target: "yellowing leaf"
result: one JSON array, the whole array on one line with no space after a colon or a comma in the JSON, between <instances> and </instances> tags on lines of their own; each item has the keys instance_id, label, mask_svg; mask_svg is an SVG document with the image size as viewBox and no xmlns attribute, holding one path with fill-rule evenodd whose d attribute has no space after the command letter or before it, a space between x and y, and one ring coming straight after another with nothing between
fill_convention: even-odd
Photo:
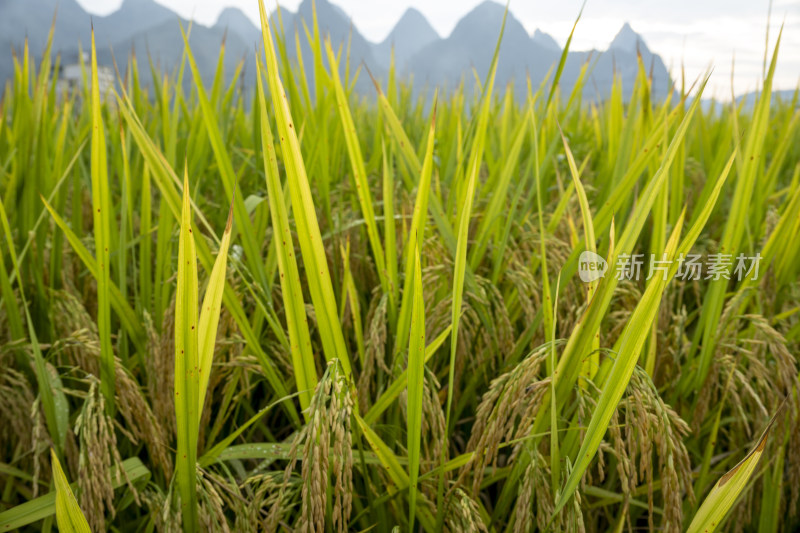
<instances>
[{"instance_id":1,"label":"yellowing leaf","mask_svg":"<svg viewBox=\"0 0 800 533\"><path fill-rule=\"evenodd\" d=\"M777 413L771 420L750 453L728 472L722 476L703 502L688 528L686 533L709 533L715 530L721 523L729 510L746 487L765 449L769 433L776 419Z\"/></svg>"},{"instance_id":2,"label":"yellowing leaf","mask_svg":"<svg viewBox=\"0 0 800 533\"><path fill-rule=\"evenodd\" d=\"M51 457L52 471L56 492L56 503L55 507L57 524L61 533L91 533L88 523L80 508L63 471L60 463L54 451L51 448Z\"/></svg>"},{"instance_id":3,"label":"yellowing leaf","mask_svg":"<svg viewBox=\"0 0 800 533\"><path fill-rule=\"evenodd\" d=\"M202 412L212 366L215 343L225 285L227 258L231 240L234 206L232 200L225 230L220 244L219 251L212 270L200 312L198 331L198 404L197 409L198 415Z\"/></svg>"}]
</instances>

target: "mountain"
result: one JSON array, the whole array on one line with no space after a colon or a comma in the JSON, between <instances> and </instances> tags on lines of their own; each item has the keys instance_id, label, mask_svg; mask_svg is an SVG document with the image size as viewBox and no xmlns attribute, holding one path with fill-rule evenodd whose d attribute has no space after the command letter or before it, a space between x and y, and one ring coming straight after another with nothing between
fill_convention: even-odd
<instances>
[{"instance_id":1,"label":"mountain","mask_svg":"<svg viewBox=\"0 0 800 533\"><path fill-rule=\"evenodd\" d=\"M114 49L118 58L124 59L131 48L126 43L133 35L137 35L148 28L171 21L171 32L180 36L177 14L151 0L125 0L117 11L105 17L93 17L74 0L37 0L37 9L31 9L30 0L0 0L0 84L6 79L13 75L12 47L20 53L27 36L31 53L38 60L45 48L49 32L55 15L55 26L52 49L54 54L61 53L65 60L75 61L79 47L86 51L90 48L92 27L94 29L97 49L105 64L110 66L112 62L110 50Z\"/></svg>"},{"instance_id":2,"label":"mountain","mask_svg":"<svg viewBox=\"0 0 800 533\"><path fill-rule=\"evenodd\" d=\"M771 105L788 104L794 102L795 108L800 107L797 100L794 99L800 95L800 86L796 89L778 90L773 91L771 97ZM757 99L761 93L760 91L753 91L737 96L735 100L737 105L744 104L744 108L750 110L754 108Z\"/></svg>"},{"instance_id":3,"label":"mountain","mask_svg":"<svg viewBox=\"0 0 800 533\"><path fill-rule=\"evenodd\" d=\"M98 63L109 65L113 62L111 54L112 50L121 69L126 64L131 51L136 51L138 59L140 79L143 84L150 85L152 81L150 70L145 62L148 55L161 73L173 74L179 66L183 57L184 43L179 24L187 31L190 22L176 17L174 20L168 20L115 43L110 47L98 49ZM238 35L216 26L210 28L197 24L193 24L189 35L189 42L196 64L205 84L210 85L216 72L221 44L225 43L224 71L226 79L230 81L239 62L245 59L244 72L246 82L255 82L255 70L253 46L247 44ZM184 89L189 90L192 85L192 74L187 65L184 77Z\"/></svg>"},{"instance_id":4,"label":"mountain","mask_svg":"<svg viewBox=\"0 0 800 533\"><path fill-rule=\"evenodd\" d=\"M13 76L12 49L19 54L22 50L27 37L32 56L38 59L43 52L55 13L58 7L58 15L55 20L55 29L53 43L54 51L75 49L79 39L86 43L90 33L90 17L75 0L41 0L35 9L31 9L29 0L0 0L0 93L6 80Z\"/></svg>"},{"instance_id":5,"label":"mountain","mask_svg":"<svg viewBox=\"0 0 800 533\"><path fill-rule=\"evenodd\" d=\"M102 49L169 20L176 21L178 17L174 12L152 0L125 0L118 10L107 16L91 16L74 0L37 0L37 9L31 9L31 0L1 0L0 6L0 44L5 52L9 46L20 47L28 36L31 51L38 56L44 49L52 22L55 14L55 29L53 43L53 52L76 50L79 43L87 50L90 44L92 27L94 27L97 48Z\"/></svg>"},{"instance_id":6,"label":"mountain","mask_svg":"<svg viewBox=\"0 0 800 533\"><path fill-rule=\"evenodd\" d=\"M177 15L169 9L157 3L153 0L124 0L119 9L106 17L94 17L95 39L100 48L108 45L126 40L139 33L167 22L176 23L178 19Z\"/></svg>"},{"instance_id":7,"label":"mountain","mask_svg":"<svg viewBox=\"0 0 800 533\"><path fill-rule=\"evenodd\" d=\"M658 75L666 74L666 69L660 57L652 53L645 43L643 38L632 29L629 23L626 22L610 44L607 53L617 54L615 53L641 54L644 65L648 68L658 69Z\"/></svg>"},{"instance_id":8,"label":"mountain","mask_svg":"<svg viewBox=\"0 0 800 533\"><path fill-rule=\"evenodd\" d=\"M261 31L239 8L228 7L221 12L213 28L225 30L236 35L245 43L249 45L253 43L260 43L261 39Z\"/></svg>"},{"instance_id":9,"label":"mountain","mask_svg":"<svg viewBox=\"0 0 800 533\"><path fill-rule=\"evenodd\" d=\"M383 41L371 44L356 28L347 13L327 0L303 0L296 12L280 9L290 62L296 62L298 51L294 40L297 34L312 95L315 87L313 57L304 28L313 31L315 5L321 39L329 39L335 51L342 50L341 75L345 72L345 58L349 58L350 74L363 64L378 78L386 76L393 46L400 76L414 76L416 92L426 86L444 87L452 90L463 81L468 92L475 87L473 69L483 80L487 74L506 12L504 5L490 1L483 2L463 17L447 37L441 38L424 16L417 9L408 9ZM118 11L102 17L92 17L74 0L36 0L36 9L31 8L31 0L0 0L0 86L13 75L12 49L20 52L27 36L32 55L38 61L43 51L53 17L56 12L53 52L62 54L65 64L74 62L80 47L88 50L93 22L100 64L110 67L114 56L122 69L134 49L139 55L141 81L148 83L151 75L146 63L147 53L164 72L173 72L183 58L183 41L178 23L187 28L190 23L154 0L124 0ZM637 75L639 56L653 81L653 96L663 98L672 90L669 74L661 58L651 52L640 35L626 22L605 51L572 51L568 55L560 83L562 92L569 94L588 61L588 71L582 95L586 100L608 98L615 75L622 79L624 98L629 98ZM190 44L204 81L209 84L215 75L220 44L226 42L225 74L229 79L243 58L243 87L251 89L254 78L254 45L260 42L260 28L239 9L227 8L222 11L213 27L192 24ZM528 76L535 89L560 57L562 50L554 38L537 28L531 36L512 13L508 12L499 53L496 82L499 91L512 84L518 98L526 97ZM367 74L361 73L354 87L362 95L375 95ZM278 24L277 11L269 16L274 35ZM187 88L191 86L191 75L183 77ZM327 55L322 61L327 69Z\"/></svg>"},{"instance_id":10,"label":"mountain","mask_svg":"<svg viewBox=\"0 0 800 533\"><path fill-rule=\"evenodd\" d=\"M112 50L121 68L125 65L127 56L135 49L139 55L141 80L146 83L150 81L150 72L143 61L149 52L157 65L166 72L172 71L182 59L183 45L179 22L187 29L189 23L167 8L151 0L125 0L119 10L105 17L92 17L74 0L38 0L37 9L30 9L30 0L0 0L0 86L13 75L12 48L20 53L28 35L31 52L37 59L43 52L53 17L57 12L52 52L62 53L73 62L79 46L88 51L93 22L99 61L108 66L112 66ZM245 57L245 80L254 80L253 46L260 38L260 30L239 9L224 9L212 28L195 23L190 34L190 44L204 80L211 81L215 73L220 43L226 38L225 74L232 74L237 63ZM326 0L315 0L321 38L329 37L335 50L349 42L351 67L363 62L379 75L382 71L372 55L372 45L354 28L345 12ZM287 49L291 58L296 60L296 49L293 44L295 31L301 32L301 50L306 59L312 56L304 34L303 22L313 29L312 0L303 0L296 14L282 9L284 27L292 44ZM374 92L367 76L361 76L357 89ZM188 74L184 77L188 87L191 78ZM309 72L309 82L313 82L313 73ZM340 70L344 74L344 61ZM314 66L308 61L309 70Z\"/></svg>"},{"instance_id":11,"label":"mountain","mask_svg":"<svg viewBox=\"0 0 800 533\"><path fill-rule=\"evenodd\" d=\"M36 9L31 9L30 0L1 0L0 5L0 49L5 60L11 46L20 51L27 37L31 52L36 55L40 55L45 47L50 28L56 13L53 46L54 50L76 48L76 40L82 40L85 44L90 36L91 18L75 0L40 0Z\"/></svg>"},{"instance_id":12,"label":"mountain","mask_svg":"<svg viewBox=\"0 0 800 533\"><path fill-rule=\"evenodd\" d=\"M628 22L626 22L617 34L610 44L608 50L635 51L641 47L645 50L648 50L642 39L632 28Z\"/></svg>"},{"instance_id":13,"label":"mountain","mask_svg":"<svg viewBox=\"0 0 800 533\"><path fill-rule=\"evenodd\" d=\"M482 80L487 75L492 59L505 14L505 6L491 1L484 1L459 21L450 36L427 45L414 55L411 60L412 70L417 83L454 88L464 79L467 89L474 87L470 71L473 66ZM514 82L516 95L525 95L527 82L526 78L529 73L535 86L539 83L549 68L558 58L558 53L548 49L533 41L519 21L509 11L506 21L498 59L496 82L498 87Z\"/></svg>"},{"instance_id":14,"label":"mountain","mask_svg":"<svg viewBox=\"0 0 800 533\"><path fill-rule=\"evenodd\" d=\"M651 53L641 36L634 31L629 24L625 23L613 40L606 51L593 50L569 52L560 84L563 93L570 94L584 65L588 63L588 69L582 95L584 99L592 100L609 98L615 75L620 78L622 85L623 100L627 101L630 97L638 74L638 57L641 56L643 65L652 79L651 96L660 100L665 98L673 90L671 78L660 56Z\"/></svg>"},{"instance_id":15,"label":"mountain","mask_svg":"<svg viewBox=\"0 0 800 533\"><path fill-rule=\"evenodd\" d=\"M375 58L382 67L388 70L390 65L392 48L394 49L395 59L398 72L402 73L408 71L409 63L414 54L426 46L441 39L437 33L422 13L414 8L409 8L404 13L387 37L380 43L374 46L373 51Z\"/></svg>"},{"instance_id":16,"label":"mountain","mask_svg":"<svg viewBox=\"0 0 800 533\"><path fill-rule=\"evenodd\" d=\"M640 55L644 66L647 70L652 80L652 95L659 100L666 97L672 89L672 82L666 66L660 56L653 54L646 45L643 38L632 29L630 25L626 22L612 41L607 51L601 54L600 62L604 64L604 70L593 72L594 80L602 87L610 87L606 80L610 80L615 69L622 79L623 88L632 87L638 72L638 66L637 55ZM609 66L609 56L611 65ZM600 76L605 73L605 77Z\"/></svg>"},{"instance_id":17,"label":"mountain","mask_svg":"<svg viewBox=\"0 0 800 533\"><path fill-rule=\"evenodd\" d=\"M541 46L550 50L555 51L560 53L562 49L553 37L537 28L534 32L532 36L532 41L537 44Z\"/></svg>"}]
</instances>

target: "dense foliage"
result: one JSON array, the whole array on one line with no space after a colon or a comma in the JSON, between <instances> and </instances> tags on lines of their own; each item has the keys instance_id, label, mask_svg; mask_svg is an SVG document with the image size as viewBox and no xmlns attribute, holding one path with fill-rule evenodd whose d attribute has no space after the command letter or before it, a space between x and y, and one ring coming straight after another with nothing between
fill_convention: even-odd
<instances>
[{"instance_id":1,"label":"dense foliage","mask_svg":"<svg viewBox=\"0 0 800 533\"><path fill-rule=\"evenodd\" d=\"M0 105L0 291L0 528L127 531L388 530L465 531L790 530L800 525L800 436L797 357L800 340L800 114L797 103L770 98L777 45L757 101L704 105L701 79L662 102L651 100L645 64L627 102L619 82L606 102L583 102L579 83L572 95L559 93L557 65L544 84L519 95L494 86L493 69L437 96L388 75L369 98L353 93L354 77L369 73L344 66L348 51L331 47L314 27L307 30L314 56L302 58L314 76L286 59L284 40L264 35L257 87L241 87L237 80L200 80L189 48L179 72L153 74L157 87L141 87L135 57L108 95L97 91L96 65L85 65L85 86L59 95L47 53L37 66L25 51ZM606 275L583 282L588 265L586 251L606 259ZM703 266L699 276L687 276L685 260L692 256ZM643 257L641 276L617 267Z\"/></svg>"}]
</instances>

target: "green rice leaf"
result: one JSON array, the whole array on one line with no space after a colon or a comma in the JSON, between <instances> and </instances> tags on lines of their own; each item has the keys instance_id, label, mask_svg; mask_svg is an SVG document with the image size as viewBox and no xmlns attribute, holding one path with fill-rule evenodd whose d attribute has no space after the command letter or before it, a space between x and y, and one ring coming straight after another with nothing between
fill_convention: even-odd
<instances>
[{"instance_id":1,"label":"green rice leaf","mask_svg":"<svg viewBox=\"0 0 800 533\"><path fill-rule=\"evenodd\" d=\"M196 486L196 461L199 423L198 368L198 285L197 262L191 219L191 208L189 192L188 176L185 175L182 213L180 229L178 261L177 288L175 304L175 353L174 396L175 403L177 440L176 474L181 500L181 508L184 532L192 532L198 530L198 504Z\"/></svg>"},{"instance_id":2,"label":"green rice leaf","mask_svg":"<svg viewBox=\"0 0 800 533\"><path fill-rule=\"evenodd\" d=\"M61 381L54 369L46 361L36 331L22 284L18 259L14 247L9 223L5 208L0 201L0 221L12 264L20 289L20 296L25 317L30 344L33 354L33 368L36 378L39 397L42 403L47 428L54 445L59 453L63 453L68 427L69 412ZM8 285L10 290L10 282L6 279ZM9 305L14 303L13 297Z\"/></svg>"},{"instance_id":3,"label":"green rice leaf","mask_svg":"<svg viewBox=\"0 0 800 533\"><path fill-rule=\"evenodd\" d=\"M364 220L378 275L383 291L389 295L391 308L395 306L393 293L389 289L389 280L387 274L385 256L375 217L367 174L355 125L351 113L346 94L339 76L338 65L328 38L325 43L325 47L330 67L332 84L334 89L343 131L355 183L356 191L362 215Z\"/></svg>"},{"instance_id":4,"label":"green rice leaf","mask_svg":"<svg viewBox=\"0 0 800 533\"><path fill-rule=\"evenodd\" d=\"M136 313L129 303L123 296L119 289L113 281L109 281L109 289L110 303L119 318L122 325L137 345L144 347L145 332ZM83 243L77 236L67 223L42 196L42 202L56 224L63 232L75 253L81 260L91 275L96 279L99 275L97 262Z\"/></svg>"},{"instance_id":5,"label":"green rice leaf","mask_svg":"<svg viewBox=\"0 0 800 533\"><path fill-rule=\"evenodd\" d=\"M109 179L107 162L106 143L99 88L97 58L93 29L92 31L92 68L91 101L92 132L91 153L92 209L94 224L95 247L98 271L97 282L97 322L100 341L100 387L105 399L106 410L110 413L114 413L115 397L115 385L114 354L111 342L110 271L111 266L110 259L111 234L110 219L112 208L109 193Z\"/></svg>"},{"instance_id":6,"label":"green rice leaf","mask_svg":"<svg viewBox=\"0 0 800 533\"><path fill-rule=\"evenodd\" d=\"M364 420L370 424L376 422L381 414L386 411L402 392L406 389L408 381L408 369L404 369L381 396L377 400L364 416ZM425 352L425 362L428 362L430 359L449 337L452 326L449 326L427 345Z\"/></svg>"},{"instance_id":7,"label":"green rice leaf","mask_svg":"<svg viewBox=\"0 0 800 533\"><path fill-rule=\"evenodd\" d=\"M283 204L284 196L279 177L273 137L269 127L266 98L263 87L261 62L257 61L257 81L259 104L262 150L271 216L274 233L274 245L276 249L283 301L290 341L292 362L302 410L305 414L318 381L308 326L305 306L288 215L288 208Z\"/></svg>"},{"instance_id":8,"label":"green rice leaf","mask_svg":"<svg viewBox=\"0 0 800 533\"><path fill-rule=\"evenodd\" d=\"M408 370L407 443L409 458L410 493L409 530L413 530L416 511L416 498L419 469L422 422L422 403L424 387L425 347L425 315L422 288L419 246L415 250L414 287L412 321L410 331L408 359Z\"/></svg>"},{"instance_id":9,"label":"green rice leaf","mask_svg":"<svg viewBox=\"0 0 800 533\"><path fill-rule=\"evenodd\" d=\"M395 487L395 490L403 490L410 485L410 479L405 470L398 459L387 445L370 427L358 414L354 414L355 419L360 430L387 473ZM417 514L422 525L426 532L434 532L435 520L425 508L421 508ZM417 497L424 498L423 494L418 492Z\"/></svg>"},{"instance_id":10,"label":"green rice leaf","mask_svg":"<svg viewBox=\"0 0 800 533\"><path fill-rule=\"evenodd\" d=\"M397 322L396 333L397 342L394 347L394 355L398 353L401 348L401 342L408 337L413 311L413 303L414 255L413 250L417 249L420 238L424 240L428 211L428 201L430 194L430 187L433 168L433 156L435 125L435 112L434 117L431 121L424 162L421 168L420 177L410 226L407 239L404 248L406 250L403 285L400 309Z\"/></svg>"},{"instance_id":11,"label":"green rice leaf","mask_svg":"<svg viewBox=\"0 0 800 533\"><path fill-rule=\"evenodd\" d=\"M32 524L50 517L56 513L57 490L53 491L21 504L0 513L0 531L6 531L14 530ZM135 482L149 479L151 473L138 457L123 460L121 467L125 473L119 472L116 466L111 475L112 486L117 489L128 482ZM77 481L68 485L71 490L76 490L78 486Z\"/></svg>"},{"instance_id":12,"label":"green rice leaf","mask_svg":"<svg viewBox=\"0 0 800 533\"><path fill-rule=\"evenodd\" d=\"M278 71L278 63L263 0L259 0L259 5L268 84L275 113L278 132L300 246L307 273L307 281L315 311L325 355L328 361L339 359L347 376L351 375L351 365L337 311L337 305L310 187L295 127ZM320 77L315 81L320 84Z\"/></svg>"},{"instance_id":13,"label":"green rice leaf","mask_svg":"<svg viewBox=\"0 0 800 533\"><path fill-rule=\"evenodd\" d=\"M237 230L241 233L246 262L257 281L265 290L269 287L259 247L247 214L242 195L238 197L234 194L236 186L236 177L228 150L224 143L216 115L211 103L216 100L214 95L210 101L207 95L199 71L186 34L181 25L186 55L198 93L200 111L221 177L221 181L227 197L234 207L233 212L237 226ZM218 84L224 74L223 61L224 45L220 51L215 88L218 92Z\"/></svg>"},{"instance_id":14,"label":"green rice leaf","mask_svg":"<svg viewBox=\"0 0 800 533\"><path fill-rule=\"evenodd\" d=\"M664 255L670 263L669 272L665 275L656 275L651 278L641 299L628 322L610 374L602 391L586 431L586 436L576 457L575 464L557 503L554 515L564 506L577 488L581 478L595 455L619 402L627 387L645 341L649 335L649 330L657 314L662 295L668 282L677 272L678 264L675 260L681 253L685 254L694 244L706 222L730 170L735 157L735 152L730 158L727 166L718 178L710 201L703 206L697 219L682 242L678 241L685 213L681 214L667 243Z\"/></svg>"}]
</instances>

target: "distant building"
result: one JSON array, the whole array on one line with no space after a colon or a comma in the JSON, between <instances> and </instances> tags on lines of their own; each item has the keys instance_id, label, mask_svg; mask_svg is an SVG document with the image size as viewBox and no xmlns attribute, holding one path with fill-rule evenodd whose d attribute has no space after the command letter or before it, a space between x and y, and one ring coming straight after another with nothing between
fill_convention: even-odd
<instances>
[{"instance_id":1,"label":"distant building","mask_svg":"<svg viewBox=\"0 0 800 533\"><path fill-rule=\"evenodd\" d=\"M74 91L83 89L83 72L81 62L85 66L87 82L91 85L91 61L88 52L81 52L82 62L78 53L69 53L62 55L58 71L53 75L57 75L56 90L58 95L67 94ZM112 69L105 66L98 65L98 85L101 98L105 98L114 85L115 79Z\"/></svg>"}]
</instances>

